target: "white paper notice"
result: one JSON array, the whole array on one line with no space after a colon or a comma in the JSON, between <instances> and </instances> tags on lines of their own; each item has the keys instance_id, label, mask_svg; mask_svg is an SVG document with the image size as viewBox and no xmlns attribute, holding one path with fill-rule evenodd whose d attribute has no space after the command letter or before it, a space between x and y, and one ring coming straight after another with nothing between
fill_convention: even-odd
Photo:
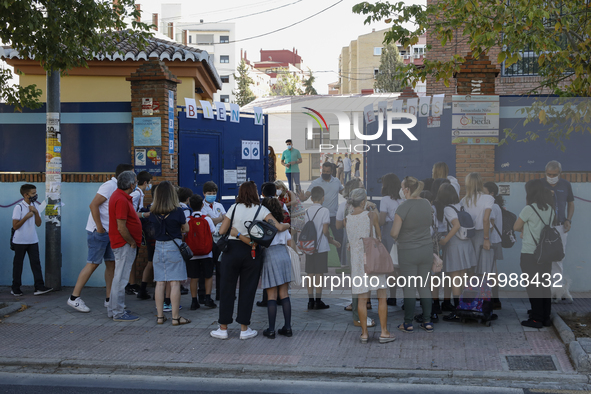
<instances>
[{"instance_id":1,"label":"white paper notice","mask_svg":"<svg viewBox=\"0 0 591 394\"><path fill-rule=\"evenodd\" d=\"M196 103L195 99L189 98L185 98L186 111L186 118L198 119L197 118Z\"/></svg>"},{"instance_id":2,"label":"white paper notice","mask_svg":"<svg viewBox=\"0 0 591 394\"><path fill-rule=\"evenodd\" d=\"M443 111L444 98L445 94L437 94L439 95L434 95L433 98L431 108L431 115L435 117L441 116Z\"/></svg>"},{"instance_id":3,"label":"white paper notice","mask_svg":"<svg viewBox=\"0 0 591 394\"><path fill-rule=\"evenodd\" d=\"M388 105L387 101L381 101L379 102L378 103L378 116L381 114L384 120L385 118L386 120L387 109L387 105Z\"/></svg>"},{"instance_id":4,"label":"white paper notice","mask_svg":"<svg viewBox=\"0 0 591 394\"><path fill-rule=\"evenodd\" d=\"M224 184L236 184L237 182L237 170L224 170Z\"/></svg>"},{"instance_id":5,"label":"white paper notice","mask_svg":"<svg viewBox=\"0 0 591 394\"><path fill-rule=\"evenodd\" d=\"M47 201L45 200L43 200L40 205L36 207L39 213L43 213L44 212L47 205Z\"/></svg>"},{"instance_id":6,"label":"white paper notice","mask_svg":"<svg viewBox=\"0 0 591 394\"><path fill-rule=\"evenodd\" d=\"M243 160L247 160L251 159L251 141L247 141L243 140L242 143L242 148L241 157Z\"/></svg>"},{"instance_id":7,"label":"white paper notice","mask_svg":"<svg viewBox=\"0 0 591 394\"><path fill-rule=\"evenodd\" d=\"M260 149L260 142L258 141L251 141L251 155L250 159L253 160L258 160L261 158Z\"/></svg>"},{"instance_id":8,"label":"white paper notice","mask_svg":"<svg viewBox=\"0 0 591 394\"><path fill-rule=\"evenodd\" d=\"M202 108L204 118L210 119L214 119L214 116L212 107L210 101L200 100L200 104Z\"/></svg>"},{"instance_id":9,"label":"white paper notice","mask_svg":"<svg viewBox=\"0 0 591 394\"><path fill-rule=\"evenodd\" d=\"M238 104L231 103L230 106L231 115L230 120L231 122L238 123L240 122L240 108Z\"/></svg>"},{"instance_id":10,"label":"white paper notice","mask_svg":"<svg viewBox=\"0 0 591 394\"><path fill-rule=\"evenodd\" d=\"M373 104L370 104L365 107L364 108L364 119L367 125L368 124L373 123L375 120L375 116L373 108Z\"/></svg>"},{"instance_id":11,"label":"white paper notice","mask_svg":"<svg viewBox=\"0 0 591 394\"><path fill-rule=\"evenodd\" d=\"M421 97L419 101L418 116L419 117L425 117L429 116L429 115L431 96L427 96L425 97Z\"/></svg>"},{"instance_id":12,"label":"white paper notice","mask_svg":"<svg viewBox=\"0 0 591 394\"><path fill-rule=\"evenodd\" d=\"M262 107L253 107L254 117L254 124L257 125L263 125L264 121L264 119Z\"/></svg>"},{"instance_id":13,"label":"white paper notice","mask_svg":"<svg viewBox=\"0 0 591 394\"><path fill-rule=\"evenodd\" d=\"M407 99L407 108L406 112L410 114L417 115L418 99L419 98L414 98L410 99Z\"/></svg>"},{"instance_id":14,"label":"white paper notice","mask_svg":"<svg viewBox=\"0 0 591 394\"><path fill-rule=\"evenodd\" d=\"M209 154L199 154L198 156L199 174L210 174L210 163Z\"/></svg>"},{"instance_id":15,"label":"white paper notice","mask_svg":"<svg viewBox=\"0 0 591 394\"><path fill-rule=\"evenodd\" d=\"M402 113L402 109L403 101L401 100L394 100L392 104L392 112L395 113ZM401 119L398 117L394 117L392 118L396 120Z\"/></svg>"},{"instance_id":16,"label":"white paper notice","mask_svg":"<svg viewBox=\"0 0 591 394\"><path fill-rule=\"evenodd\" d=\"M226 108L224 104L216 101L214 104L216 108L217 116L217 120L222 121L226 121Z\"/></svg>"}]
</instances>

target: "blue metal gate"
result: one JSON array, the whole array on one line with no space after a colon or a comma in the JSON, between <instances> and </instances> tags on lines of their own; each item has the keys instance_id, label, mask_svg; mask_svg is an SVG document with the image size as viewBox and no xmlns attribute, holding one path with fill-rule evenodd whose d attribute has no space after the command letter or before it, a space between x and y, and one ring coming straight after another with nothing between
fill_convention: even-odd
<instances>
[{"instance_id":1,"label":"blue metal gate","mask_svg":"<svg viewBox=\"0 0 591 394\"><path fill-rule=\"evenodd\" d=\"M254 181L260 190L262 183L268 179L268 140L267 115L264 116L264 125L255 125L253 114L240 113L240 123L229 122L229 115L227 121L219 121L215 119L204 119L201 113L196 120L187 118L185 112L179 110L178 118L179 124L179 186L191 188L194 193L202 194L203 184L208 181L214 181L218 187L218 199L227 209L233 203L238 193L239 184L241 180ZM259 159L242 159L243 141L258 141L260 150Z\"/></svg>"}]
</instances>

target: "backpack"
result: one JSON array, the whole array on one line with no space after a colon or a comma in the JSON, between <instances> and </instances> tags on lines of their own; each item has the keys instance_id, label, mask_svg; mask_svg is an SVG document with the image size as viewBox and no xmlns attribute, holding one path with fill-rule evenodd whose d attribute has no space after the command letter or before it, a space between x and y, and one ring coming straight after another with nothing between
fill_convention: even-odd
<instances>
[{"instance_id":1,"label":"backpack","mask_svg":"<svg viewBox=\"0 0 591 394\"><path fill-rule=\"evenodd\" d=\"M315 217L322 208L319 208L310 221L308 211L306 211L306 215L308 219L303 228L298 238L297 245L300 250L307 255L311 255L317 252L320 241L320 237L318 237L316 229L314 222Z\"/></svg>"},{"instance_id":2,"label":"backpack","mask_svg":"<svg viewBox=\"0 0 591 394\"><path fill-rule=\"evenodd\" d=\"M535 244L536 244L536 248L534 252L534 258L538 264L548 264L557 261L561 261L565 256L561 237L558 231L551 226L552 218L554 211L552 211L549 223L547 224L544 222L540 215L534 207L530 205L534 211L538 216L544 225L540 234L539 241L537 243L530 229L530 233Z\"/></svg>"},{"instance_id":3,"label":"backpack","mask_svg":"<svg viewBox=\"0 0 591 394\"><path fill-rule=\"evenodd\" d=\"M447 205L450 207L457 213L458 219L460 225L460 229L456 234L457 237L463 240L469 239L475 237L475 230L473 221L471 215L465 211L463 206L461 206L460 210L456 209L453 205ZM451 226L449 222L447 223Z\"/></svg>"},{"instance_id":4,"label":"backpack","mask_svg":"<svg viewBox=\"0 0 591 394\"><path fill-rule=\"evenodd\" d=\"M189 227L189 231L186 236L185 241L195 256L201 256L209 254L212 250L213 244L213 239L208 221L204 215L196 214L200 216L191 216L188 221Z\"/></svg>"},{"instance_id":5,"label":"backpack","mask_svg":"<svg viewBox=\"0 0 591 394\"><path fill-rule=\"evenodd\" d=\"M513 229L517 216L511 212L501 207L503 227L502 225L502 234L499 230L495 223L494 227L501 239L501 243L503 248L510 248L516 243L515 233Z\"/></svg>"}]
</instances>

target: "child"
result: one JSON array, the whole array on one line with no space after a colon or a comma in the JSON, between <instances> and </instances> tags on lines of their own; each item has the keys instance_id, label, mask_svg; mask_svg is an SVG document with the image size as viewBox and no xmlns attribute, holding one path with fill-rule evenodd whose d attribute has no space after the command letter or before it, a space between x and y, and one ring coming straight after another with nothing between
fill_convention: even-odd
<instances>
[{"instance_id":1,"label":"child","mask_svg":"<svg viewBox=\"0 0 591 394\"><path fill-rule=\"evenodd\" d=\"M201 212L211 218L216 228L214 235L213 258L215 266L216 278L216 300L219 300L220 288L220 270L219 261L220 253L216 243L221 237L219 231L222 222L226 215L226 211L223 205L216 201L218 190L217 186L213 181L209 181L203 184L203 194L205 202ZM202 284L204 287L204 284L200 278L199 300L200 304L204 302L203 294L201 294Z\"/></svg>"},{"instance_id":2,"label":"child","mask_svg":"<svg viewBox=\"0 0 591 394\"><path fill-rule=\"evenodd\" d=\"M193 194L192 190L188 188L184 187L180 187L177 191L178 196L179 198L180 206L183 210L186 219L188 220L191 215L193 211L192 210L189 206L189 199Z\"/></svg>"},{"instance_id":3,"label":"child","mask_svg":"<svg viewBox=\"0 0 591 394\"><path fill-rule=\"evenodd\" d=\"M313 221L319 240L316 252L306 256L305 270L310 278L310 282L308 286L308 294L309 296L308 309L326 309L330 307L321 300L323 275L328 272L328 253L330 249L329 244L333 244L336 248L340 248L340 243L334 240L329 234L330 214L328 209L323 207L324 197L324 191L322 187L317 186L311 189L311 197L313 205L307 209L305 217L306 222ZM320 286L316 286L316 298L314 298L314 289L313 285L314 277L316 277L316 284L320 282Z\"/></svg>"},{"instance_id":4,"label":"child","mask_svg":"<svg viewBox=\"0 0 591 394\"><path fill-rule=\"evenodd\" d=\"M34 277L34 282L35 288L34 295L41 295L52 291L53 289L45 287L43 277L39 254L38 236L36 232L35 226L40 227L42 222L40 215L34 205L37 199L36 187L31 184L25 184L19 189L24 200L14 207L12 218L12 226L15 231L12 240L14 247L15 254L13 262L13 279L11 293L15 296L22 296L23 294L20 289L25 252L29 256L30 264Z\"/></svg>"},{"instance_id":5,"label":"child","mask_svg":"<svg viewBox=\"0 0 591 394\"><path fill-rule=\"evenodd\" d=\"M494 257L493 266L497 274L498 269L496 262L498 260L503 260L503 255L501 233L503 230L502 211L501 210L504 204L503 196L498 195L499 189L497 185L493 182L486 182L483 186L484 193L490 195L495 198L495 203L493 206L491 216L491 222L493 226L490 236L491 246L494 252ZM498 291L499 291L498 284L492 288L493 296L493 310L499 310L503 308L500 301Z\"/></svg>"},{"instance_id":6,"label":"child","mask_svg":"<svg viewBox=\"0 0 591 394\"><path fill-rule=\"evenodd\" d=\"M201 255L193 256L189 264L187 264L187 274L190 279L190 288L192 299L190 310L195 310L200 307L197 297L197 286L200 278L204 277L205 292L203 305L212 309L218 307L211 298L211 294L213 279L213 267L214 269L213 253L211 252L205 255ZM201 196L195 194L190 197L189 202L191 209L193 210L192 217L201 217L205 219L209 226L210 233L213 237L215 230L215 226L211 218L203 215L202 210L204 204Z\"/></svg>"}]
</instances>

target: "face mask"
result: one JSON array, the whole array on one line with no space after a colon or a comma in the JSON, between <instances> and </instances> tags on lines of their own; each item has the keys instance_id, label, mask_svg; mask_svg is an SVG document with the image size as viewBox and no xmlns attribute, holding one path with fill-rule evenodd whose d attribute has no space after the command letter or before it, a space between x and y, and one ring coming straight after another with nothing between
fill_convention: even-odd
<instances>
[{"instance_id":1,"label":"face mask","mask_svg":"<svg viewBox=\"0 0 591 394\"><path fill-rule=\"evenodd\" d=\"M38 195L35 195L29 198L30 203L33 203L37 201L38 197Z\"/></svg>"},{"instance_id":2,"label":"face mask","mask_svg":"<svg viewBox=\"0 0 591 394\"><path fill-rule=\"evenodd\" d=\"M152 186L151 184L148 184L145 190L147 191L151 190Z\"/></svg>"},{"instance_id":3,"label":"face mask","mask_svg":"<svg viewBox=\"0 0 591 394\"><path fill-rule=\"evenodd\" d=\"M271 154L271 150L268 150L268 154L270 155Z\"/></svg>"},{"instance_id":4,"label":"face mask","mask_svg":"<svg viewBox=\"0 0 591 394\"><path fill-rule=\"evenodd\" d=\"M282 192L281 190L277 190L276 193L276 194L278 197L281 196Z\"/></svg>"},{"instance_id":5,"label":"face mask","mask_svg":"<svg viewBox=\"0 0 591 394\"><path fill-rule=\"evenodd\" d=\"M287 149L290 150L292 149L292 146L291 145L287 145Z\"/></svg>"},{"instance_id":6,"label":"face mask","mask_svg":"<svg viewBox=\"0 0 591 394\"><path fill-rule=\"evenodd\" d=\"M548 177L547 175L547 182L552 185L556 184L558 182L559 178L559 176L553 177Z\"/></svg>"},{"instance_id":7,"label":"face mask","mask_svg":"<svg viewBox=\"0 0 591 394\"><path fill-rule=\"evenodd\" d=\"M399 191L399 195L401 199L405 199L405 197L402 187Z\"/></svg>"},{"instance_id":8,"label":"face mask","mask_svg":"<svg viewBox=\"0 0 591 394\"><path fill-rule=\"evenodd\" d=\"M206 195L205 198L206 202L210 203L210 204L214 202L215 202L216 196L217 195Z\"/></svg>"},{"instance_id":9,"label":"face mask","mask_svg":"<svg viewBox=\"0 0 591 394\"><path fill-rule=\"evenodd\" d=\"M330 174L321 174L323 180L328 181L331 179L332 175Z\"/></svg>"}]
</instances>

